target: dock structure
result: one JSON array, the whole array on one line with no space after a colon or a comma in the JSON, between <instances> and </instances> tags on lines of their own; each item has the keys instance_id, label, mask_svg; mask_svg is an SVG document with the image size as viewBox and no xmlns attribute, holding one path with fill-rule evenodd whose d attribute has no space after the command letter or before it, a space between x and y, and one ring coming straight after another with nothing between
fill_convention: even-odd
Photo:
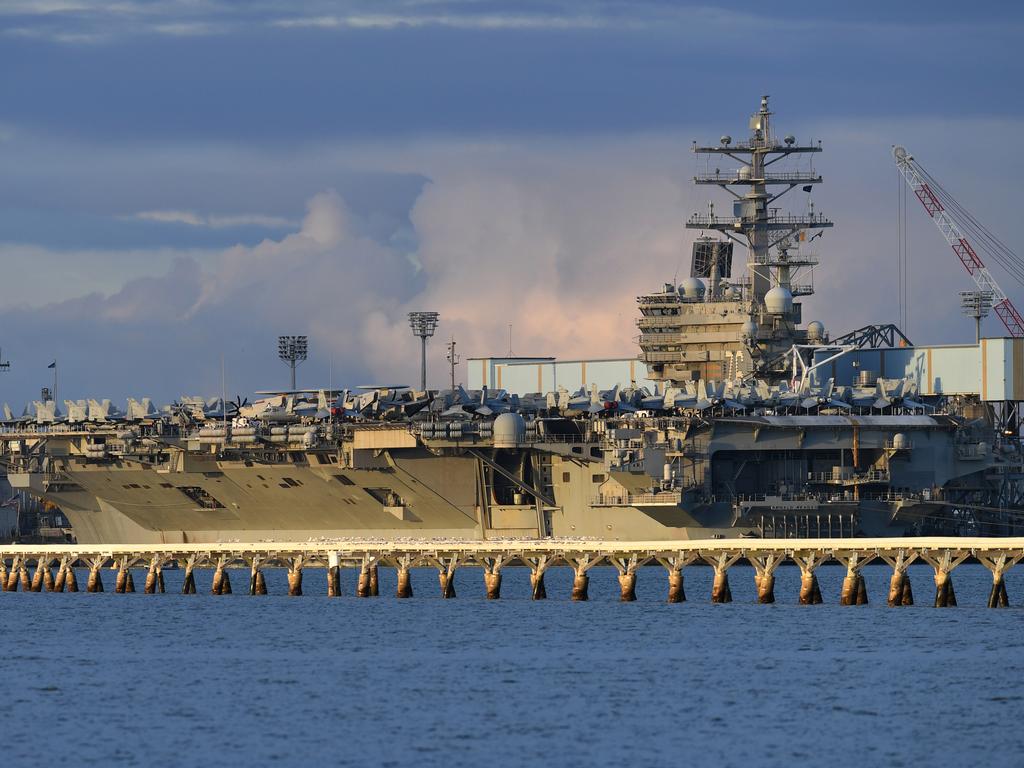
<instances>
[{"instance_id":1,"label":"dock structure","mask_svg":"<svg viewBox=\"0 0 1024 768\"><path fill-rule=\"evenodd\" d=\"M862 569L873 561L887 564L893 569L886 604L894 607L914 604L907 567L918 561L934 569L935 607L957 606L951 573L968 559L981 564L993 575L988 607L1008 607L1009 601L1004 579L1006 572L1024 558L1024 538L923 537L864 539L734 539L640 542L553 539L476 541L398 540L124 545L0 545L0 585L5 592L78 592L77 569L87 570L86 592L104 592L103 569L114 571L114 592L135 592L132 569L146 570L145 594L164 593L164 568L175 567L183 571L183 594L197 594L196 569L212 570L211 595L232 594L230 570L248 570L250 595L267 595L264 568L287 568L289 596L303 595L303 569L323 569L327 575L323 593L333 598L342 595L340 571L347 568L357 573L356 597L378 596L378 568L395 568L397 578L396 598L412 598L411 567L436 567L441 598L455 598L455 572L462 567L482 568L487 599L500 599L503 568L522 567L530 569L531 599L546 599L545 571L561 565L573 569L572 601L588 601L589 571L598 565L616 568L622 602L635 601L638 568L659 565L666 571L668 603L685 602L684 568L704 563L714 569L711 603L732 602L728 569L743 561L753 566L758 603L775 603L775 570L788 560L801 568L801 587L795 601L805 606L824 602L815 571L825 563L839 563L847 569L838 603L859 606L869 602Z\"/></svg>"}]
</instances>

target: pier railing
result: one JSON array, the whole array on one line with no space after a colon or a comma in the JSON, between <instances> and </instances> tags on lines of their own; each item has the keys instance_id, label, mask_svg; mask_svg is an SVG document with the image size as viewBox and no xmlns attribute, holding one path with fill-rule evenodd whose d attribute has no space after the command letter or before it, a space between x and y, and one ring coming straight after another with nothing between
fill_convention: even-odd
<instances>
[{"instance_id":1,"label":"pier railing","mask_svg":"<svg viewBox=\"0 0 1024 768\"><path fill-rule=\"evenodd\" d=\"M840 602L845 605L864 604L868 599L861 568L877 560L891 565L893 573L887 600L890 605L906 605L914 602L906 568L917 560L933 567L937 607L957 604L951 576L955 568L972 557L992 572L993 582L988 604L993 608L1009 605L1003 575L1024 557L1024 538L952 537L891 538L725 539L641 542L554 539L473 541L380 539L335 541L133 545L0 545L0 578L4 591L53 592L78 591L77 570L88 569L86 592L103 591L102 570L116 571L115 592L135 592L133 570L145 569L145 593L164 592L163 569L171 565L184 569L183 593L196 593L195 569L213 569L212 594L231 593L230 570L248 569L250 595L266 594L263 568L288 568L289 595L301 595L304 568L326 568L328 596L340 596L340 569L349 567L358 571L357 597L376 595L378 567L396 568L398 579L397 597L412 597L409 569L428 565L437 568L442 597L454 597L454 573L462 566L482 567L488 598L499 598L503 567L529 567L534 600L545 597L544 572L552 566L568 566L574 571L573 600L587 600L588 571L599 564L616 567L623 601L634 601L637 569L646 565L661 565L668 574L668 602L683 602L683 569L691 564L708 564L714 569L713 602L731 602L728 569L742 560L754 567L759 602L774 603L775 569L784 562L794 562L801 570L800 604L822 603L815 571L822 563L837 562L847 567Z\"/></svg>"}]
</instances>

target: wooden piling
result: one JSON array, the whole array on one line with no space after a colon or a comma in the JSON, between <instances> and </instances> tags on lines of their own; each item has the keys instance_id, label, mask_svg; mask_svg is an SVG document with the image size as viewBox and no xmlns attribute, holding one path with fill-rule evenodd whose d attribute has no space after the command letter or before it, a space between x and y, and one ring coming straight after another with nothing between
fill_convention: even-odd
<instances>
[{"instance_id":1,"label":"wooden piling","mask_svg":"<svg viewBox=\"0 0 1024 768\"><path fill-rule=\"evenodd\" d=\"M904 582L906 578L906 573L895 569L890 580L890 585L886 603L890 607L897 607L903 605Z\"/></svg>"},{"instance_id":2,"label":"wooden piling","mask_svg":"<svg viewBox=\"0 0 1024 768\"><path fill-rule=\"evenodd\" d=\"M952 578L951 573L947 580L948 590L948 607L957 607L957 600L954 587Z\"/></svg>"},{"instance_id":3,"label":"wooden piling","mask_svg":"<svg viewBox=\"0 0 1024 768\"><path fill-rule=\"evenodd\" d=\"M327 570L327 595L330 597L337 597L341 595L340 576L340 568L336 565L330 565Z\"/></svg>"},{"instance_id":4,"label":"wooden piling","mask_svg":"<svg viewBox=\"0 0 1024 768\"><path fill-rule=\"evenodd\" d=\"M588 590L589 584L589 576L584 572L575 571L571 597L571 601L587 601L589 598Z\"/></svg>"},{"instance_id":5,"label":"wooden piling","mask_svg":"<svg viewBox=\"0 0 1024 768\"><path fill-rule=\"evenodd\" d=\"M38 558L36 564L35 571L32 577L30 588L32 592L41 592L43 588L43 572L47 569L42 559L43 558Z\"/></svg>"},{"instance_id":6,"label":"wooden piling","mask_svg":"<svg viewBox=\"0 0 1024 768\"><path fill-rule=\"evenodd\" d=\"M948 607L948 594L949 590L948 583L948 573L941 571L936 571L934 577L936 588L934 607Z\"/></svg>"},{"instance_id":7,"label":"wooden piling","mask_svg":"<svg viewBox=\"0 0 1024 768\"><path fill-rule=\"evenodd\" d=\"M8 573L5 559L0 556L0 591L7 592L7 587Z\"/></svg>"},{"instance_id":8,"label":"wooden piling","mask_svg":"<svg viewBox=\"0 0 1024 768\"><path fill-rule=\"evenodd\" d=\"M289 596L302 596L302 569L301 565L294 565L289 567L288 574Z\"/></svg>"},{"instance_id":9,"label":"wooden piling","mask_svg":"<svg viewBox=\"0 0 1024 768\"><path fill-rule=\"evenodd\" d=\"M182 590L182 594L197 594L194 573L195 560L189 557L186 561L185 572Z\"/></svg>"},{"instance_id":10,"label":"wooden piling","mask_svg":"<svg viewBox=\"0 0 1024 768\"><path fill-rule=\"evenodd\" d=\"M67 573L69 566L66 559L62 559L58 565L53 591L59 593L64 592L67 579Z\"/></svg>"},{"instance_id":11,"label":"wooden piling","mask_svg":"<svg viewBox=\"0 0 1024 768\"><path fill-rule=\"evenodd\" d=\"M500 598L500 592L502 580L502 576L500 572L490 572L484 571L484 577L486 596L487 600L496 600Z\"/></svg>"},{"instance_id":12,"label":"wooden piling","mask_svg":"<svg viewBox=\"0 0 1024 768\"><path fill-rule=\"evenodd\" d=\"M618 575L618 579L620 587L620 602L631 602L636 601L636 590L635 592L637 573L628 571Z\"/></svg>"},{"instance_id":13,"label":"wooden piling","mask_svg":"<svg viewBox=\"0 0 1024 768\"><path fill-rule=\"evenodd\" d=\"M75 593L79 592L76 572L73 563L67 567L67 576L66 591L69 593Z\"/></svg>"},{"instance_id":14,"label":"wooden piling","mask_svg":"<svg viewBox=\"0 0 1024 768\"><path fill-rule=\"evenodd\" d=\"M904 606L913 606L914 602L913 594L909 572L904 572L902 600L901 604Z\"/></svg>"},{"instance_id":15,"label":"wooden piling","mask_svg":"<svg viewBox=\"0 0 1024 768\"><path fill-rule=\"evenodd\" d=\"M771 604L775 603L774 587L775 585L775 578L774 574L765 574L759 579L757 579L758 599L758 603L763 604Z\"/></svg>"},{"instance_id":16,"label":"wooden piling","mask_svg":"<svg viewBox=\"0 0 1024 768\"><path fill-rule=\"evenodd\" d=\"M98 561L94 561L91 565L86 588L87 593L99 593L104 591L101 575L101 563Z\"/></svg>"},{"instance_id":17,"label":"wooden piling","mask_svg":"<svg viewBox=\"0 0 1024 768\"><path fill-rule=\"evenodd\" d=\"M55 592L55 582L53 573L49 561L47 561L42 564L43 574L43 589L47 592Z\"/></svg>"},{"instance_id":18,"label":"wooden piling","mask_svg":"<svg viewBox=\"0 0 1024 768\"><path fill-rule=\"evenodd\" d=\"M221 595L228 595L232 594L232 588L230 580L229 572L226 568L223 574L223 578L221 588Z\"/></svg>"},{"instance_id":19,"label":"wooden piling","mask_svg":"<svg viewBox=\"0 0 1024 768\"><path fill-rule=\"evenodd\" d=\"M862 573L857 573L857 586L856 605L868 605L868 596L865 579Z\"/></svg>"},{"instance_id":20,"label":"wooden piling","mask_svg":"<svg viewBox=\"0 0 1024 768\"><path fill-rule=\"evenodd\" d=\"M396 597L400 599L407 599L413 597L413 593L410 570L408 560L404 562L400 562L397 571L397 578Z\"/></svg>"},{"instance_id":21,"label":"wooden piling","mask_svg":"<svg viewBox=\"0 0 1024 768\"><path fill-rule=\"evenodd\" d=\"M156 572L156 559L151 560L144 586L144 594L155 594L157 581Z\"/></svg>"},{"instance_id":22,"label":"wooden piling","mask_svg":"<svg viewBox=\"0 0 1024 768\"><path fill-rule=\"evenodd\" d=\"M849 569L842 585L840 601L840 605L845 606L856 605L858 586L858 573Z\"/></svg>"},{"instance_id":23,"label":"wooden piling","mask_svg":"<svg viewBox=\"0 0 1024 768\"><path fill-rule=\"evenodd\" d=\"M681 603L686 601L683 573L681 569L676 569L672 568L667 571L668 575L668 592L667 603Z\"/></svg>"},{"instance_id":24,"label":"wooden piling","mask_svg":"<svg viewBox=\"0 0 1024 768\"><path fill-rule=\"evenodd\" d=\"M371 596L370 587L370 564L364 561L360 569L357 583L356 596L362 598L366 598Z\"/></svg>"},{"instance_id":25,"label":"wooden piling","mask_svg":"<svg viewBox=\"0 0 1024 768\"><path fill-rule=\"evenodd\" d=\"M122 563L117 572L115 579L115 594L122 594L126 592L128 572L124 564Z\"/></svg>"},{"instance_id":26,"label":"wooden piling","mask_svg":"<svg viewBox=\"0 0 1024 768\"><path fill-rule=\"evenodd\" d=\"M439 570L439 582L441 590L441 597L444 599L456 598L454 579L454 573Z\"/></svg>"},{"instance_id":27,"label":"wooden piling","mask_svg":"<svg viewBox=\"0 0 1024 768\"><path fill-rule=\"evenodd\" d=\"M6 585L4 591L11 592L16 592L18 588L19 578L19 571L21 567L21 562L20 558L14 558L12 561L12 565L7 577Z\"/></svg>"},{"instance_id":28,"label":"wooden piling","mask_svg":"<svg viewBox=\"0 0 1024 768\"><path fill-rule=\"evenodd\" d=\"M801 587L799 597L799 604L804 605L817 605L823 602L816 574L812 571L801 571Z\"/></svg>"},{"instance_id":29,"label":"wooden piling","mask_svg":"<svg viewBox=\"0 0 1024 768\"><path fill-rule=\"evenodd\" d=\"M27 562L26 560L22 560L19 566L19 571L18 573L21 590L24 592L28 592L32 591L31 586L31 581L29 576Z\"/></svg>"},{"instance_id":30,"label":"wooden piling","mask_svg":"<svg viewBox=\"0 0 1024 768\"><path fill-rule=\"evenodd\" d=\"M264 596L268 594L265 578L264 574L262 570L258 570L255 575L253 589L253 594L260 596Z\"/></svg>"},{"instance_id":31,"label":"wooden piling","mask_svg":"<svg viewBox=\"0 0 1024 768\"><path fill-rule=\"evenodd\" d=\"M543 571L537 571L533 570L530 575L531 591L531 600L542 600L547 599L547 597Z\"/></svg>"},{"instance_id":32,"label":"wooden piling","mask_svg":"<svg viewBox=\"0 0 1024 768\"><path fill-rule=\"evenodd\" d=\"M731 589L729 583L727 570L715 568L712 590L711 602L717 604L732 603Z\"/></svg>"},{"instance_id":33,"label":"wooden piling","mask_svg":"<svg viewBox=\"0 0 1024 768\"><path fill-rule=\"evenodd\" d=\"M375 561L369 568L369 596L374 597L379 596L378 566Z\"/></svg>"},{"instance_id":34,"label":"wooden piling","mask_svg":"<svg viewBox=\"0 0 1024 768\"><path fill-rule=\"evenodd\" d=\"M219 562L218 563L214 572L211 587L211 595L222 595L222 590L224 575L223 563Z\"/></svg>"}]
</instances>

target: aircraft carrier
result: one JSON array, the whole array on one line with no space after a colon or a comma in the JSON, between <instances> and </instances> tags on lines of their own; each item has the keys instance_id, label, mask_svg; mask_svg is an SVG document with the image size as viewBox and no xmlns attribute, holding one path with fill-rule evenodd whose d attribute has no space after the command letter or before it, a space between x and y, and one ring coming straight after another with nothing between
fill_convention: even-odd
<instances>
[{"instance_id":1,"label":"aircraft carrier","mask_svg":"<svg viewBox=\"0 0 1024 768\"><path fill-rule=\"evenodd\" d=\"M639 353L650 387L629 382L538 392L453 388L436 392L399 387L271 392L253 402L184 398L160 409L144 398L119 409L106 400L36 401L19 417L6 408L0 429L0 460L12 487L60 507L79 543L152 543L309 540L354 537L491 539L569 537L651 541L717 537L835 537L909 535L1021 535L1023 477L1017 411L1024 394L1024 340L1010 336L957 347L915 347L895 325L873 325L830 338L822 321L803 322L800 298L812 293L821 235L833 224L809 203L803 213L782 212L778 200L789 191L808 192L823 180L812 164L822 145L777 136L766 96L749 122L749 138L692 148L707 163L693 180L731 195L725 214L712 205L686 222L697 231L689 276L638 298Z\"/></svg>"}]
</instances>

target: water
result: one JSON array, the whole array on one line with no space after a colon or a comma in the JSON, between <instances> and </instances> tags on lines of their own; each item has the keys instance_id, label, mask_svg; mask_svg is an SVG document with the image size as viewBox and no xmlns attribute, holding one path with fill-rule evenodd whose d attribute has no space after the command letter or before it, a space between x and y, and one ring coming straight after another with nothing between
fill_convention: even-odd
<instances>
[{"instance_id":1,"label":"water","mask_svg":"<svg viewBox=\"0 0 1024 768\"><path fill-rule=\"evenodd\" d=\"M326 598L323 571L306 571L304 598L287 598L283 571L267 571L270 596L0 594L3 627L4 751L7 764L203 765L322 764L365 766L500 764L604 765L648 760L664 764L777 765L826 760L898 766L965 761L995 765L1024 764L1022 609L992 610L984 607L991 578L981 566L966 565L953 573L960 608L932 609L931 569L914 565L910 571L918 607L885 607L889 568L865 568L871 606L836 606L844 569L829 566L818 571L827 606L797 606L799 570L785 566L777 572L776 606L756 605L751 568L738 566L730 570L734 604L710 606L711 569L686 569L687 604L667 605L664 570L646 567L638 577L638 603L619 604L614 569L593 569L589 603L569 603L571 575L564 567L547 573L548 602L531 602L526 569L506 569L501 601L485 601L479 569L459 570L456 600L440 601L435 570L413 571L414 600L394 600L394 571L382 569L380 599ZM1024 602L1024 568L1006 577L1011 602ZM168 591L180 589L181 572L167 571ZM244 592L248 573L237 571L232 586ZM353 595L355 575L344 573L344 594ZM198 589L208 592L210 573L202 573ZM108 590L114 574L103 573Z\"/></svg>"}]
</instances>

